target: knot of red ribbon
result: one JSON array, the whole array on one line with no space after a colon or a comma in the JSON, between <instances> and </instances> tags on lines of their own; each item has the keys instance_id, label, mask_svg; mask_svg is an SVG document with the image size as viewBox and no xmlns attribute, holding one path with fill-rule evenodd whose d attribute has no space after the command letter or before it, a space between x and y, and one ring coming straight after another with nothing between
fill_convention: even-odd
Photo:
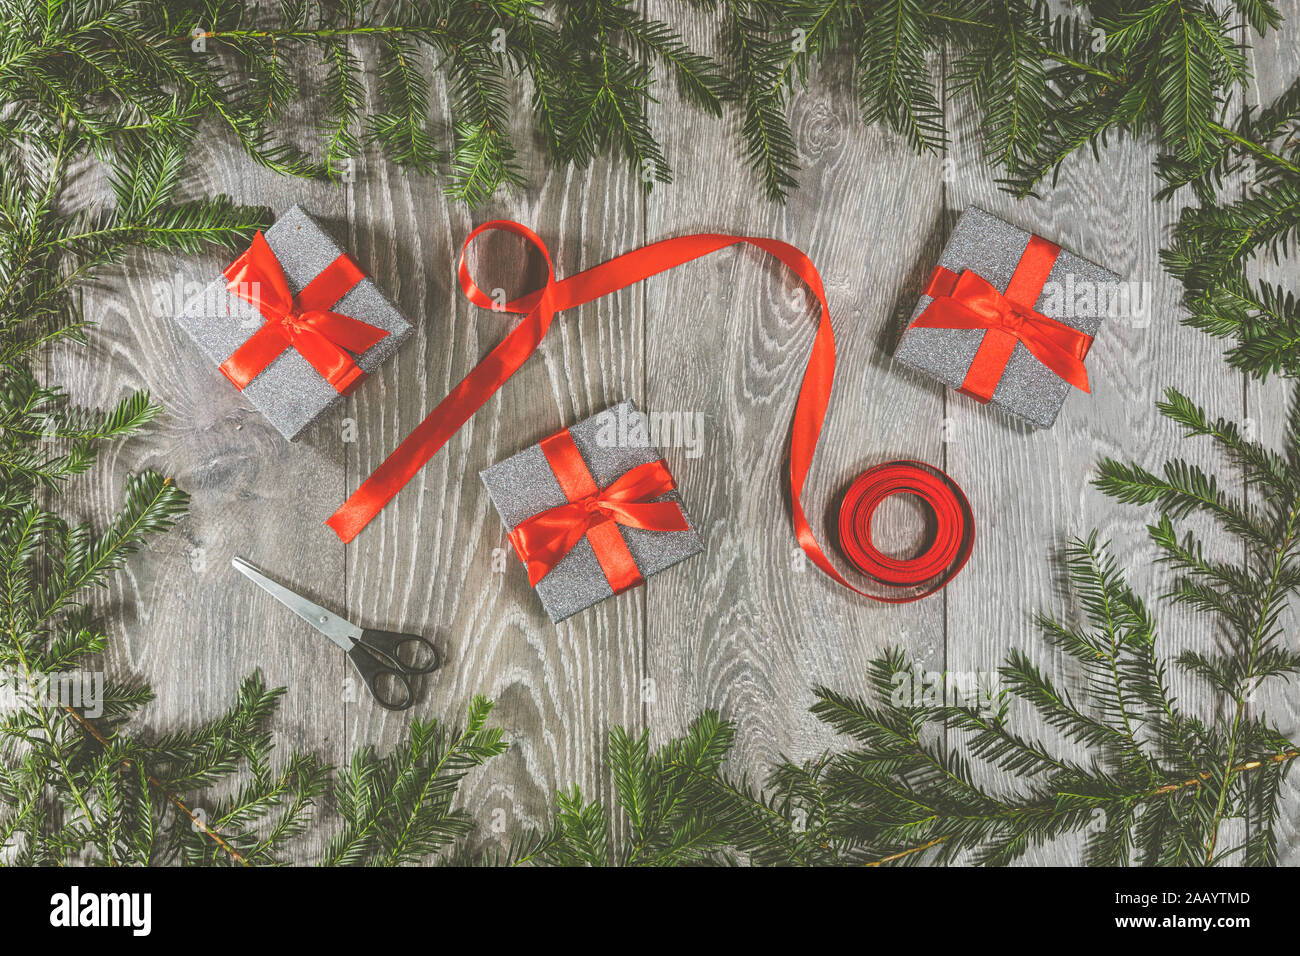
<instances>
[{"instance_id":1,"label":"knot of red ribbon","mask_svg":"<svg viewBox=\"0 0 1300 956\"><path fill-rule=\"evenodd\" d=\"M600 491L567 430L563 430L541 442L542 450L569 502L524 519L510 532L509 539L528 570L530 586L539 583L579 541L586 536L615 595L640 584L643 579L616 525L660 532L683 531L690 529L678 501L654 501L675 489L673 478L662 459L637 466Z\"/></svg>"},{"instance_id":2,"label":"knot of red ribbon","mask_svg":"<svg viewBox=\"0 0 1300 956\"><path fill-rule=\"evenodd\" d=\"M1088 393L1089 383L1084 361L1093 337L1038 312L1034 308L1061 248L1034 235L1027 246L1004 293L978 274L968 269L958 274L937 266L924 292L934 298L911 327L986 330L960 390L981 402L990 401L1018 341L1038 360L1071 385Z\"/></svg>"},{"instance_id":3,"label":"knot of red ribbon","mask_svg":"<svg viewBox=\"0 0 1300 956\"><path fill-rule=\"evenodd\" d=\"M291 293L282 266L259 230L249 248L224 271L229 291L255 306L266 320L219 368L238 389L242 390L288 348L293 347L341 394L356 386L365 374L352 357L360 355L388 335L387 331L329 309L364 278L364 272L345 254L341 254L295 297Z\"/></svg>"}]
</instances>

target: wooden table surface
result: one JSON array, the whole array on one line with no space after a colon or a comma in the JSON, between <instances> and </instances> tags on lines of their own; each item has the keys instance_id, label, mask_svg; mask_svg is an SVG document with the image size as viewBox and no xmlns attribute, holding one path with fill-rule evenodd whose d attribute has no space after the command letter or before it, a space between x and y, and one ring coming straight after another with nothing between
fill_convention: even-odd
<instances>
[{"instance_id":1,"label":"wooden table surface","mask_svg":"<svg viewBox=\"0 0 1300 956\"><path fill-rule=\"evenodd\" d=\"M646 195L621 161L600 161L588 170L554 168L538 150L521 155L530 186L473 212L443 197L438 179L407 174L372 153L356 159L354 181L333 185L282 179L257 168L220 135L203 139L193 164L193 188L281 210L298 201L325 221L417 326L398 356L295 445L287 445L170 322L177 284L205 281L224 265L223 256L133 258L125 281L87 296L87 314L102 323L90 346L54 352L50 371L83 404L104 404L143 386L166 406L160 421L75 485L79 513L101 522L119 503L127 473L147 466L171 475L194 497L188 517L129 564L102 603L114 616L110 669L149 681L159 696L144 715L157 728L197 721L224 708L252 669L289 688L277 722L283 740L341 763L359 745L387 748L404 735L408 718L378 709L352 682L347 660L229 567L236 553L367 626L419 631L440 643L447 661L411 715L459 720L472 694L490 695L512 749L466 780L461 799L493 837L547 825L556 789L579 783L587 795L613 799L604 746L610 726L650 727L654 743L681 731L702 708L716 708L740 726L730 768L760 778L782 755L801 760L837 743L807 711L815 684L864 695L866 663L890 645L903 645L926 669L987 673L1014 647L1026 647L1050 674L1063 667L1031 624L1035 609L1062 606L1056 556L1069 537L1099 528L1151 601L1165 583L1144 530L1153 513L1108 500L1088 484L1100 456L1130 457L1151 468L1178 454L1229 472L1157 415L1154 405L1168 385L1268 436L1281 434L1280 391L1229 371L1212 339L1179 325L1178 288L1157 259L1180 203L1154 203L1153 145L1129 140L1069 161L1042 200L1019 202L999 191L982 161L973 112L963 97L945 98L954 142L944 155L917 157L892 133L859 122L849 80L822 72L793 100L792 120L803 159L800 188L783 208L765 203L743 159L733 114L722 124L682 106L667 82L652 120L675 170L675 183ZM862 468L890 458L917 458L947 469L970 496L980 532L971 563L944 592L908 606L885 606L854 597L802 563L792 532L783 466L796 393L812 342L815 315L792 274L754 250L732 248L560 316L540 350L352 544L344 546L322 522L505 332L512 318L469 306L455 284L454 261L471 226L498 216L529 224L547 240L562 277L650 241L700 230L771 236L799 245L819 266L829 294L839 349L839 374L805 502L824 541L836 497ZM891 362L892 346L957 215L972 203L1053 240L1151 289L1148 320L1107 322L1089 358L1093 395L1070 395L1053 429L1033 432ZM702 455L671 446L664 452L705 542L706 552L556 627L543 614L476 473L555 430L630 397L644 409L702 415ZM1248 101L1268 102L1300 69L1300 0L1286 0L1287 25L1249 54L1258 79ZM482 282L522 293L538 281L519 266L520 243L504 238L482 243L476 271ZM1214 641L1205 623L1160 606L1165 654ZM916 516L899 506L886 513L881 539L902 547L915 538ZM1259 701L1285 732L1300 729L1295 690ZM1029 854L1028 862L1074 862L1082 841L1070 838ZM1282 859L1300 863L1293 783ZM1208 705L1202 688L1174 670L1179 698ZM687 39L708 50L712 31L699 27ZM435 110L447 110L446 88L436 85Z\"/></svg>"}]
</instances>

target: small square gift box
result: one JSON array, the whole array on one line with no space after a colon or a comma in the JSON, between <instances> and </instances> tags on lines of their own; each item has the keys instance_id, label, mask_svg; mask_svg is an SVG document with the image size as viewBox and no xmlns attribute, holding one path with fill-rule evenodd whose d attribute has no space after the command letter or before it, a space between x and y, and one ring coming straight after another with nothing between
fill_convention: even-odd
<instances>
[{"instance_id":1,"label":"small square gift box","mask_svg":"<svg viewBox=\"0 0 1300 956\"><path fill-rule=\"evenodd\" d=\"M392 355L413 330L409 322L313 218L295 204L264 233L257 232L250 247L183 309L177 321L227 378L286 439L293 441Z\"/></svg>"},{"instance_id":2,"label":"small square gift box","mask_svg":"<svg viewBox=\"0 0 1300 956\"><path fill-rule=\"evenodd\" d=\"M894 354L895 358L982 402L994 404L1014 416L1041 428L1052 426L1070 388L1090 391L1084 360L1104 315L1112 311L1121 289L1120 276L972 206L961 215Z\"/></svg>"},{"instance_id":3,"label":"small square gift box","mask_svg":"<svg viewBox=\"0 0 1300 956\"><path fill-rule=\"evenodd\" d=\"M509 540L528 571L529 579L551 620L557 622L611 596L642 584L645 578L704 550L698 535L686 513L659 450L650 444L644 416L628 401L577 423L480 472L480 476L509 533Z\"/></svg>"}]
</instances>

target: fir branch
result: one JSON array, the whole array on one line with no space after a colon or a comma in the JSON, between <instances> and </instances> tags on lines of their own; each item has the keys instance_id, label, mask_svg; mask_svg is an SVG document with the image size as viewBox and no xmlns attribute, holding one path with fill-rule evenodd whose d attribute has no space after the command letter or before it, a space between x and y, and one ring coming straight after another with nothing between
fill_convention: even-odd
<instances>
[{"instance_id":1,"label":"fir branch","mask_svg":"<svg viewBox=\"0 0 1300 956\"><path fill-rule=\"evenodd\" d=\"M386 42L381 48L379 67L381 85L380 92L383 109L368 118L367 141L380 144L392 160L402 166L423 172L430 171L442 158L427 129L430 95L428 81L418 61L419 51L411 41L399 38Z\"/></svg>"},{"instance_id":2,"label":"fir branch","mask_svg":"<svg viewBox=\"0 0 1300 956\"><path fill-rule=\"evenodd\" d=\"M370 748L356 753L335 794L344 827L330 842L321 861L325 865L396 865L422 860L472 831L472 821L464 811L451 807L458 784L470 770L505 750L499 730L485 727L493 704L484 698L476 697L470 706L464 728L447 728L435 722L412 722L409 739L387 757L379 758Z\"/></svg>"},{"instance_id":3,"label":"fir branch","mask_svg":"<svg viewBox=\"0 0 1300 956\"><path fill-rule=\"evenodd\" d=\"M191 825L211 839L237 863L246 864L246 859L227 844L218 833L208 828L206 824L176 796L146 770L142 764L135 768L147 784L159 790L189 821ZM103 747L108 748L111 743L95 728L92 723L71 707L64 707L64 712L71 718L90 736ZM151 827L154 816L153 808L147 801L147 797L141 797L141 820ZM122 761L123 767L130 769L133 765L131 760L127 759ZM147 791L147 787L141 787L142 791Z\"/></svg>"}]
</instances>

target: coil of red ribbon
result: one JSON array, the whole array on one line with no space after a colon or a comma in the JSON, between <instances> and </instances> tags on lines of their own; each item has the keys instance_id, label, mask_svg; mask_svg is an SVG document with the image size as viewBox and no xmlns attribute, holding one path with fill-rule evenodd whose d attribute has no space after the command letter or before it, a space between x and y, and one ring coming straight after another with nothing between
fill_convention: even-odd
<instances>
[{"instance_id":1,"label":"coil of red ribbon","mask_svg":"<svg viewBox=\"0 0 1300 956\"><path fill-rule=\"evenodd\" d=\"M964 566L973 548L975 529L969 502L959 487L944 472L923 463L912 461L894 461L879 465L861 474L845 493L839 514L838 531L841 548L846 558L861 572L884 586L892 588L921 588L919 593L878 599L899 603L919 599L945 586ZM914 557L901 559L884 554L873 543L871 532L872 520L879 505L887 498L903 494L915 496L932 512L935 526L933 536L926 547Z\"/></svg>"},{"instance_id":2,"label":"coil of red ribbon","mask_svg":"<svg viewBox=\"0 0 1300 956\"><path fill-rule=\"evenodd\" d=\"M795 246L774 239L723 234L695 234L659 241L557 281L549 251L540 237L520 223L499 219L478 226L467 236L459 259L458 278L467 298L479 307L525 315L521 321L433 410L327 522L344 542L352 540L414 475L523 364L539 346L557 311L582 305L660 273L735 244L745 243L769 253L791 269L812 291L820 307L817 330L795 408L789 459L790 499L795 536L809 560L840 585L875 600L897 603L918 599L926 593L904 596L882 596L857 588L840 574L818 543L802 506L802 494L826 415L836 364L834 336L823 283L811 259ZM471 279L466 260L467 249L478 236L488 230L504 230L525 238L542 256L548 268L545 286L502 306Z\"/></svg>"}]
</instances>

